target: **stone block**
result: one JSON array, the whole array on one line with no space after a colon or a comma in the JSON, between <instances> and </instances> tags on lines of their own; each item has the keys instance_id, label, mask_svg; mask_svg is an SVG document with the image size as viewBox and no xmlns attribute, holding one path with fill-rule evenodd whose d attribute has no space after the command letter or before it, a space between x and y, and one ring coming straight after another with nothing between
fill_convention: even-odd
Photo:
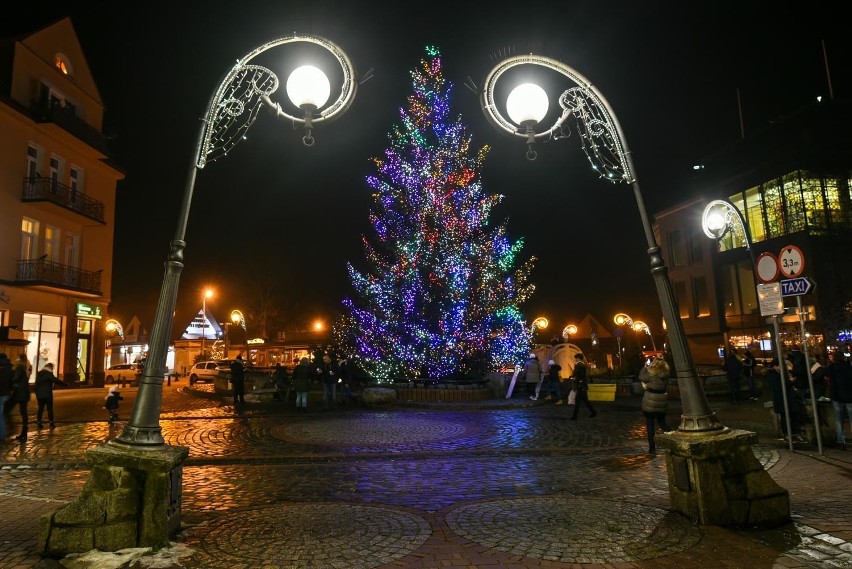
<instances>
[{"instance_id":1,"label":"stone block","mask_svg":"<svg viewBox=\"0 0 852 569\"><path fill-rule=\"evenodd\" d=\"M105 498L106 523L111 523L137 517L140 510L139 497L139 492L135 489L121 489L109 493Z\"/></svg>"},{"instance_id":2,"label":"stone block","mask_svg":"<svg viewBox=\"0 0 852 569\"><path fill-rule=\"evenodd\" d=\"M789 493L783 489L783 494L779 495L765 497L753 500L749 513L747 524L752 527L758 527L762 528L775 527L791 522L790 510Z\"/></svg>"},{"instance_id":3,"label":"stone block","mask_svg":"<svg viewBox=\"0 0 852 569\"><path fill-rule=\"evenodd\" d=\"M138 525L135 520L125 520L119 522L101 525L94 528L94 548L103 551L116 551L121 549L137 547L137 539Z\"/></svg>"},{"instance_id":4,"label":"stone block","mask_svg":"<svg viewBox=\"0 0 852 569\"><path fill-rule=\"evenodd\" d=\"M46 542L45 555L52 557L63 557L71 553L84 553L94 548L94 526L57 526L52 529Z\"/></svg>"},{"instance_id":5,"label":"stone block","mask_svg":"<svg viewBox=\"0 0 852 569\"><path fill-rule=\"evenodd\" d=\"M83 525L92 525L104 523L106 514L106 505L108 492L86 492L77 497L75 500L61 507L54 513L53 522L60 526Z\"/></svg>"}]
</instances>

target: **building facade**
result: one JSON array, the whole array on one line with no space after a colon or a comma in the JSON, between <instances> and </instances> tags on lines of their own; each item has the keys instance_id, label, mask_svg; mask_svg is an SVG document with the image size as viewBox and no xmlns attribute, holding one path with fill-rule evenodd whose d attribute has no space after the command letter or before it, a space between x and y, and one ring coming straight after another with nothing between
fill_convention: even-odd
<instances>
[{"instance_id":1,"label":"building facade","mask_svg":"<svg viewBox=\"0 0 852 569\"><path fill-rule=\"evenodd\" d=\"M102 130L104 106L70 19L66 18L39 30L17 37L0 40L0 245L0 324L26 340L26 352L35 373L47 362L53 362L59 376L71 384L103 382L105 334L102 327L110 303L116 188L124 173L111 162Z\"/></svg>"},{"instance_id":2,"label":"building facade","mask_svg":"<svg viewBox=\"0 0 852 569\"><path fill-rule=\"evenodd\" d=\"M780 319L780 341L784 347L807 342L810 354L819 355L834 347L846 347L852 327L852 168L852 109L847 101L823 101L803 109L711 157L698 166L694 189L699 195L655 215L655 223L688 340L697 363L719 362L718 349L728 345L760 347L765 357L775 356L769 333L775 328L772 320L761 314L757 285L805 277L813 285L807 293L784 296L785 313ZM702 229L703 208L713 199L723 199L735 206L745 223L742 230L729 231L719 242L706 236ZM756 272L756 263L774 259L779 272L774 277Z\"/></svg>"}]
</instances>

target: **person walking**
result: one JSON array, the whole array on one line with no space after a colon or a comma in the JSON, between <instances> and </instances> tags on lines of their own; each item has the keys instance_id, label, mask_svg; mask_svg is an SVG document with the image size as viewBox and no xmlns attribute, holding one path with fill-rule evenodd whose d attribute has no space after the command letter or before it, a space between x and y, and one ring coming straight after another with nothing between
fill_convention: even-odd
<instances>
[{"instance_id":1,"label":"person walking","mask_svg":"<svg viewBox=\"0 0 852 569\"><path fill-rule=\"evenodd\" d=\"M731 402L736 404L740 402L740 383L743 370L743 365L734 346L729 346L726 352L725 358L723 362L723 366L729 386Z\"/></svg>"},{"instance_id":2,"label":"person walking","mask_svg":"<svg viewBox=\"0 0 852 569\"><path fill-rule=\"evenodd\" d=\"M846 450L846 445L844 429L844 419L852 425L852 365L842 352L836 350L828 357L832 360L828 367L827 374L830 379L830 392L835 418L836 443L841 450Z\"/></svg>"},{"instance_id":3,"label":"person walking","mask_svg":"<svg viewBox=\"0 0 852 569\"><path fill-rule=\"evenodd\" d=\"M28 437L28 404L31 397L31 393L29 385L29 375L28 371L30 368L26 353L21 353L18 357L17 361L13 369L11 381L12 388L12 392L11 396L12 404L18 406L22 424L20 434L14 438L21 442L26 442Z\"/></svg>"},{"instance_id":4,"label":"person walking","mask_svg":"<svg viewBox=\"0 0 852 569\"><path fill-rule=\"evenodd\" d=\"M67 386L65 382L57 378L53 373L54 369L53 363L47 363L38 373L35 380L35 392L38 406L37 409L37 429L43 429L43 415L46 407L50 429L55 429L53 391L54 385Z\"/></svg>"},{"instance_id":5,"label":"person walking","mask_svg":"<svg viewBox=\"0 0 852 569\"><path fill-rule=\"evenodd\" d=\"M745 350L742 360L743 374L746 380L749 393L750 400L755 401L758 399L754 375L757 363L756 358L753 353L753 348L750 344Z\"/></svg>"},{"instance_id":6,"label":"person walking","mask_svg":"<svg viewBox=\"0 0 852 569\"><path fill-rule=\"evenodd\" d=\"M560 374L561 370L561 366L552 359L548 361L548 366L545 378L542 383L541 391L543 391L545 395L545 400L549 401L553 399L560 401L561 399L559 385L561 378ZM537 399L541 393L536 393L536 397Z\"/></svg>"},{"instance_id":7,"label":"person walking","mask_svg":"<svg viewBox=\"0 0 852 569\"><path fill-rule=\"evenodd\" d=\"M241 354L238 354L235 360L230 365L231 377L231 381L233 389L233 398L234 406L245 404L245 368Z\"/></svg>"},{"instance_id":8,"label":"person walking","mask_svg":"<svg viewBox=\"0 0 852 569\"><path fill-rule=\"evenodd\" d=\"M661 357L655 357L640 371L639 378L644 390L641 408L646 421L646 431L648 443L648 455L656 455L655 438L655 425L658 425L663 432L671 431L666 421L666 413L668 405L667 389L670 372L667 362Z\"/></svg>"},{"instance_id":9,"label":"person walking","mask_svg":"<svg viewBox=\"0 0 852 569\"><path fill-rule=\"evenodd\" d=\"M588 398L588 370L583 354L578 353L574 355L575 362L572 376L573 382L573 388L576 392L576 396L573 413L569 420L577 420L581 403L587 407L590 413L590 418L594 418L597 413Z\"/></svg>"},{"instance_id":10,"label":"person walking","mask_svg":"<svg viewBox=\"0 0 852 569\"><path fill-rule=\"evenodd\" d=\"M324 352L320 366L317 370L321 377L323 388L323 401L324 409L329 410L335 410L337 407L337 385L340 378L340 368L337 361L333 360L329 352Z\"/></svg>"},{"instance_id":11,"label":"person walking","mask_svg":"<svg viewBox=\"0 0 852 569\"><path fill-rule=\"evenodd\" d=\"M307 409L308 390L309 392L313 372L310 367L310 362L307 357L303 357L294 369L292 373L294 389L296 393L296 406L297 412L303 412Z\"/></svg>"},{"instance_id":12,"label":"person walking","mask_svg":"<svg viewBox=\"0 0 852 569\"><path fill-rule=\"evenodd\" d=\"M118 411L120 403L119 403L123 398L120 393L118 386L114 385L109 390L107 395L105 398L104 408L108 411L108 423L112 424L119 420L119 416Z\"/></svg>"},{"instance_id":13,"label":"person walking","mask_svg":"<svg viewBox=\"0 0 852 569\"><path fill-rule=\"evenodd\" d=\"M289 392L290 392L288 375L285 367L279 362L277 362L272 377L276 391L273 397L274 399L279 401L283 400L285 403L289 398Z\"/></svg>"},{"instance_id":14,"label":"person walking","mask_svg":"<svg viewBox=\"0 0 852 569\"><path fill-rule=\"evenodd\" d=\"M773 400L773 409L780 421L782 436L781 440L786 440L789 431L793 441L803 442L800 432L799 419L800 397L791 380L786 380L782 378L779 361L777 358L773 358L763 374L772 394ZM790 418L790 427L788 431L784 406L784 390L785 388Z\"/></svg>"},{"instance_id":15,"label":"person walking","mask_svg":"<svg viewBox=\"0 0 852 569\"><path fill-rule=\"evenodd\" d=\"M8 415L11 407L7 405L11 393L12 385L11 383L13 370L11 362L6 353L0 352L0 416L0 441L4 441L8 433Z\"/></svg>"},{"instance_id":16,"label":"person walking","mask_svg":"<svg viewBox=\"0 0 852 569\"><path fill-rule=\"evenodd\" d=\"M537 399L535 392L535 389L542 377L542 371L540 363L536 354L531 352L524 366L524 374L526 394L533 400Z\"/></svg>"}]
</instances>

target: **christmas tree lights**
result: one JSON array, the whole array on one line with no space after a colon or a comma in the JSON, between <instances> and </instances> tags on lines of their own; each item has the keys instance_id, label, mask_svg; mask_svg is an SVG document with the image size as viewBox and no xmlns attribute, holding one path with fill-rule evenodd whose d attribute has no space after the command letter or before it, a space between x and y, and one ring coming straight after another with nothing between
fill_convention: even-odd
<instances>
[{"instance_id":1,"label":"christmas tree lights","mask_svg":"<svg viewBox=\"0 0 852 569\"><path fill-rule=\"evenodd\" d=\"M489 147L474 150L461 118L450 120L450 96L453 86L443 76L439 50L429 46L419 68L411 72L413 92L407 99L407 108L400 108L400 122L392 127L385 155L373 159L376 172L365 179L373 192L374 203L369 217L374 234L362 238L368 271L357 271L350 262L348 269L356 296L344 300L345 313L335 325L335 340L348 354L357 356L371 377L387 381L400 378L469 378L522 360L529 348L529 333L519 307L535 289L528 281L535 258L518 263L523 240L511 241L507 236L505 223L489 226L489 216L503 196L486 194L479 176Z\"/></svg>"}]
</instances>

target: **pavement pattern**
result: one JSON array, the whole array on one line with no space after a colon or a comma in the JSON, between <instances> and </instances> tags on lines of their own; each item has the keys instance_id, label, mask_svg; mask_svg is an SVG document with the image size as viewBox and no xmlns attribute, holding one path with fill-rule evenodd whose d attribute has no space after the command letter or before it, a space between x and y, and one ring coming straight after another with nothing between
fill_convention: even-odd
<instances>
[{"instance_id":1,"label":"pavement pattern","mask_svg":"<svg viewBox=\"0 0 852 569\"><path fill-rule=\"evenodd\" d=\"M216 396L208 386L165 385L160 421L166 444L186 446L191 451L183 469L182 530L174 541L183 556L166 567L193 569L341 568L442 568L495 569L603 567L636 568L746 567L750 568L852 567L852 452L797 444L791 452L772 430L769 412L760 401L736 405L710 400L723 425L758 432L755 455L778 483L790 491L793 523L776 529L756 530L700 526L670 510L664 455L648 456L639 397L620 396L612 403L597 402L598 417L569 421L571 408L519 397L474 403L400 403L387 407L352 407L323 412L313 401L307 413L296 413L293 402L251 400L241 409L234 409L229 397ZM47 567L36 551L40 516L74 499L90 475L84 452L119 434L122 424L108 426L102 405L105 388L56 391L56 429L31 429L27 443L0 442L0 568ZM126 420L137 392L126 388L121 415ZM679 402L672 401L669 424L676 424ZM53 566L72 566L70 557Z\"/></svg>"}]
</instances>

